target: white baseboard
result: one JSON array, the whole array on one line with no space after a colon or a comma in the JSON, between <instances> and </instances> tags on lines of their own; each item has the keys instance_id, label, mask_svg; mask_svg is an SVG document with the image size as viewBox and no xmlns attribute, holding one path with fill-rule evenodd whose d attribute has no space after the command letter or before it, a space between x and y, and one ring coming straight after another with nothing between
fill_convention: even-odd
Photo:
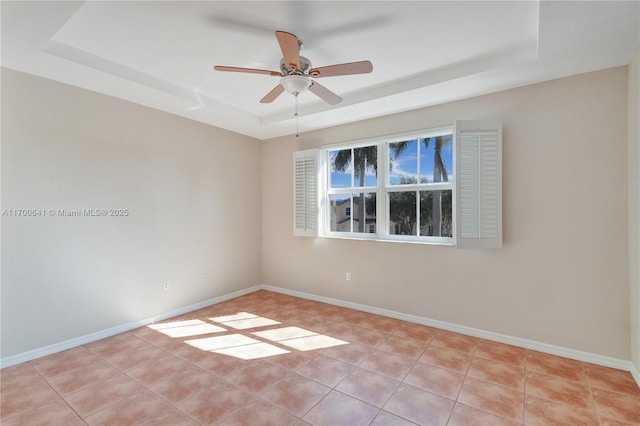
<instances>
[{"instance_id":1,"label":"white baseboard","mask_svg":"<svg viewBox=\"0 0 640 426\"><path fill-rule=\"evenodd\" d=\"M512 336L455 324L451 323L370 306L316 295L289 289L263 284L260 288L266 290L339 306L420 324L497 342L503 343L590 363L613 368L630 372L640 388L640 373L634 364L630 361L577 350Z\"/></svg>"},{"instance_id":2,"label":"white baseboard","mask_svg":"<svg viewBox=\"0 0 640 426\"><path fill-rule=\"evenodd\" d=\"M0 368L3 368L18 364L69 349L132 330L155 322L170 318L203 308L259 290L263 286L254 286L249 288L237 291L213 298L194 304L180 308L141 320L132 322L64 341L18 354L6 357L0 359Z\"/></svg>"},{"instance_id":3,"label":"white baseboard","mask_svg":"<svg viewBox=\"0 0 640 426\"><path fill-rule=\"evenodd\" d=\"M630 373L631 373L639 387L640 387L640 372L638 368L635 364L631 363Z\"/></svg>"},{"instance_id":4,"label":"white baseboard","mask_svg":"<svg viewBox=\"0 0 640 426\"><path fill-rule=\"evenodd\" d=\"M58 343L0 359L0 369L35 359L125 332L159 321L200 309L262 289L270 291L380 315L485 339L573 359L603 366L629 371L640 387L640 373L637 367L630 361L624 360L535 341L441 321L370 306L269 285L261 284L214 298L138 321L132 322Z\"/></svg>"}]
</instances>

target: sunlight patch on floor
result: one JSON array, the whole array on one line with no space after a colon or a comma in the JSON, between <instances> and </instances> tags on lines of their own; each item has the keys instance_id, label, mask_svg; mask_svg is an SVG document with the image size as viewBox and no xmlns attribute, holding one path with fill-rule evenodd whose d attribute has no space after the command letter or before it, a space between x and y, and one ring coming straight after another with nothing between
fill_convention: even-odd
<instances>
[{"instance_id":1,"label":"sunlight patch on floor","mask_svg":"<svg viewBox=\"0 0 640 426\"><path fill-rule=\"evenodd\" d=\"M239 312L235 314L210 318L206 319L219 325L209 323L198 319L177 321L148 325L149 328L173 338L180 338L218 333L217 336L204 337L191 339L183 341L188 345L203 351L232 356L239 359L246 360L275 356L289 353L293 350L302 351L308 351L348 344L348 342L296 326L287 326L252 332L252 337L238 332L229 334L219 334L225 332L229 333L231 329L242 330L283 324L280 322L247 312Z\"/></svg>"},{"instance_id":2,"label":"sunlight patch on floor","mask_svg":"<svg viewBox=\"0 0 640 426\"><path fill-rule=\"evenodd\" d=\"M173 338L179 338L207 334L224 332L228 329L208 323L201 320L185 320L183 321L178 321L149 325L148 327L161 333Z\"/></svg>"},{"instance_id":3,"label":"sunlight patch on floor","mask_svg":"<svg viewBox=\"0 0 640 426\"><path fill-rule=\"evenodd\" d=\"M238 314L220 317L208 318L212 321L217 322L236 329L246 329L281 324L280 322L267 318L244 312L238 313Z\"/></svg>"}]
</instances>

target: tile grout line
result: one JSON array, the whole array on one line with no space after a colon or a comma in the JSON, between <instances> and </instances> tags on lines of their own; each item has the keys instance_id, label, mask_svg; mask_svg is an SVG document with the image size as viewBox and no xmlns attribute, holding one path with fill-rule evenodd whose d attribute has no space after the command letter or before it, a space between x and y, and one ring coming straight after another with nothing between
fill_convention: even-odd
<instances>
[{"instance_id":1,"label":"tile grout line","mask_svg":"<svg viewBox=\"0 0 640 426\"><path fill-rule=\"evenodd\" d=\"M600 414L595 401L595 397L593 393L593 389L591 385L591 383L588 376L586 372L586 368L583 362L582 365L585 381L589 390L589 394L593 408L594 412L595 412L597 421L600 426L602 425L602 422Z\"/></svg>"}]
</instances>

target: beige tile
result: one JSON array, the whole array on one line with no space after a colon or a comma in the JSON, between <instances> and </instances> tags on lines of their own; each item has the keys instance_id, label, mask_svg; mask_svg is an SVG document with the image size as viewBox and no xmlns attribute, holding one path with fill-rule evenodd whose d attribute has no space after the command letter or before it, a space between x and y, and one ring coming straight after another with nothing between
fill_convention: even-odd
<instances>
[{"instance_id":1,"label":"beige tile","mask_svg":"<svg viewBox=\"0 0 640 426\"><path fill-rule=\"evenodd\" d=\"M459 352L469 353L473 353L478 343L478 339L460 334L449 332L441 332L436 334L431 341L430 345L455 350Z\"/></svg>"},{"instance_id":2,"label":"beige tile","mask_svg":"<svg viewBox=\"0 0 640 426\"><path fill-rule=\"evenodd\" d=\"M225 426L253 426L257 425L266 426L292 426L299 420L285 411L265 401L261 400L238 411L229 418L222 424Z\"/></svg>"},{"instance_id":3,"label":"beige tile","mask_svg":"<svg viewBox=\"0 0 640 426\"><path fill-rule=\"evenodd\" d=\"M382 407L399 385L400 382L364 369L357 368L349 374L335 389L341 392L354 397L377 407Z\"/></svg>"},{"instance_id":4,"label":"beige tile","mask_svg":"<svg viewBox=\"0 0 640 426\"><path fill-rule=\"evenodd\" d=\"M319 354L315 352L302 352L296 351L285 354L283 354L265 359L266 362L269 362L287 369L293 371L297 369L304 364L315 358Z\"/></svg>"},{"instance_id":5,"label":"beige tile","mask_svg":"<svg viewBox=\"0 0 640 426\"><path fill-rule=\"evenodd\" d=\"M473 357L472 353L466 353L434 346L429 346L418 360L420 362L452 370L464 374L466 373Z\"/></svg>"},{"instance_id":6,"label":"beige tile","mask_svg":"<svg viewBox=\"0 0 640 426\"><path fill-rule=\"evenodd\" d=\"M287 376L288 370L273 364L264 362L258 362L250 365L226 377L228 381L239 386L252 393L260 393Z\"/></svg>"},{"instance_id":7,"label":"beige tile","mask_svg":"<svg viewBox=\"0 0 640 426\"><path fill-rule=\"evenodd\" d=\"M585 372L590 385L593 388L597 388L615 392L619 392L637 396L640 397L640 389L630 373L629 372L606 367L598 366L591 364L585 364Z\"/></svg>"},{"instance_id":8,"label":"beige tile","mask_svg":"<svg viewBox=\"0 0 640 426\"><path fill-rule=\"evenodd\" d=\"M347 333L351 332L356 326L351 323L341 321L337 321L330 319L325 319L325 321L321 324L316 325L314 328L315 331L326 334L330 336L340 338L344 337Z\"/></svg>"},{"instance_id":9,"label":"beige tile","mask_svg":"<svg viewBox=\"0 0 640 426\"><path fill-rule=\"evenodd\" d=\"M188 370L178 373L158 382L149 388L151 390L159 395L163 398L172 403L178 403L187 399L199 392L211 387L219 386L224 380L208 372L193 368Z\"/></svg>"},{"instance_id":10,"label":"beige tile","mask_svg":"<svg viewBox=\"0 0 640 426\"><path fill-rule=\"evenodd\" d=\"M583 364L579 361L533 351L527 351L527 372L533 372L545 375L549 375L559 377L568 380L582 382L586 381Z\"/></svg>"},{"instance_id":11,"label":"beige tile","mask_svg":"<svg viewBox=\"0 0 640 426\"><path fill-rule=\"evenodd\" d=\"M198 360L194 362L197 366L210 372L218 376L224 377L228 376L245 367L255 362L256 361L248 361L225 355L204 352L194 348L191 348L204 356L198 358Z\"/></svg>"},{"instance_id":12,"label":"beige tile","mask_svg":"<svg viewBox=\"0 0 640 426\"><path fill-rule=\"evenodd\" d=\"M83 418L97 412L121 401L142 390L144 388L132 379L126 377L109 380L81 390L75 393L65 397L65 399L74 410Z\"/></svg>"},{"instance_id":13,"label":"beige tile","mask_svg":"<svg viewBox=\"0 0 640 426\"><path fill-rule=\"evenodd\" d=\"M633 424L640 424L640 397L636 395L632 395L623 393L612 392L599 389L592 389L592 393L594 398L597 411L600 416L616 420Z\"/></svg>"},{"instance_id":14,"label":"beige tile","mask_svg":"<svg viewBox=\"0 0 640 426\"><path fill-rule=\"evenodd\" d=\"M60 396L47 384L43 382L39 382L33 386L20 389L10 393L2 393L0 396L0 414L3 418L9 418L15 415L39 408L45 405L48 405L56 401L60 400Z\"/></svg>"},{"instance_id":15,"label":"beige tile","mask_svg":"<svg viewBox=\"0 0 640 426\"><path fill-rule=\"evenodd\" d=\"M607 418L600 416L599 418L601 426L637 426L630 423L620 421L613 419Z\"/></svg>"},{"instance_id":16,"label":"beige tile","mask_svg":"<svg viewBox=\"0 0 640 426\"><path fill-rule=\"evenodd\" d=\"M321 426L325 425L338 426L342 425L347 426L369 425L379 412L379 409L356 399L335 391L332 391L326 396L303 417L303 420L313 425Z\"/></svg>"},{"instance_id":17,"label":"beige tile","mask_svg":"<svg viewBox=\"0 0 640 426\"><path fill-rule=\"evenodd\" d=\"M126 425L141 424L149 421L167 416L176 412L171 405L157 395L145 390L137 393L132 396L121 401L85 418L86 423L90 425L102 425L106 426L117 425Z\"/></svg>"},{"instance_id":18,"label":"beige tile","mask_svg":"<svg viewBox=\"0 0 640 426\"><path fill-rule=\"evenodd\" d=\"M100 361L100 358L82 346L67 350L38 359L30 362L31 366L35 368L46 380L57 375L66 373L82 367L88 367Z\"/></svg>"},{"instance_id":19,"label":"beige tile","mask_svg":"<svg viewBox=\"0 0 640 426\"><path fill-rule=\"evenodd\" d=\"M520 392L499 385L466 377L457 401L463 404L476 408L513 421L519 423L523 423L524 403L524 394Z\"/></svg>"},{"instance_id":20,"label":"beige tile","mask_svg":"<svg viewBox=\"0 0 640 426\"><path fill-rule=\"evenodd\" d=\"M403 322L394 330L392 334L399 337L409 338L414 340L418 340L427 343L440 331L431 327L405 322Z\"/></svg>"},{"instance_id":21,"label":"beige tile","mask_svg":"<svg viewBox=\"0 0 640 426\"><path fill-rule=\"evenodd\" d=\"M412 386L402 383L396 391L385 405L384 410L415 423L422 425L445 425L449 417L455 402L445 398Z\"/></svg>"},{"instance_id":22,"label":"beige tile","mask_svg":"<svg viewBox=\"0 0 640 426\"><path fill-rule=\"evenodd\" d=\"M354 367L350 364L343 361L322 355L318 355L318 356L301 366L297 371L297 373L316 381L329 387L333 387L339 383L343 378L347 376Z\"/></svg>"},{"instance_id":23,"label":"beige tile","mask_svg":"<svg viewBox=\"0 0 640 426\"><path fill-rule=\"evenodd\" d=\"M391 333L401 326L403 323L403 321L387 317L382 316L378 316L372 315L360 324L361 327L369 328L375 330L387 333Z\"/></svg>"},{"instance_id":24,"label":"beige tile","mask_svg":"<svg viewBox=\"0 0 640 426\"><path fill-rule=\"evenodd\" d=\"M103 361L100 360L91 366L86 366L49 378L48 382L61 396L66 396L85 388L93 386L112 379L121 378L125 377L123 373L114 367Z\"/></svg>"},{"instance_id":25,"label":"beige tile","mask_svg":"<svg viewBox=\"0 0 640 426\"><path fill-rule=\"evenodd\" d=\"M330 391L331 389L312 380L296 374L292 374L262 394L262 398L272 403L285 410L296 417L302 417Z\"/></svg>"},{"instance_id":26,"label":"beige tile","mask_svg":"<svg viewBox=\"0 0 640 426\"><path fill-rule=\"evenodd\" d=\"M82 423L80 418L61 398L47 405L43 405L19 415L14 416L6 420L3 412L2 415L2 425L7 426L21 426L25 425L29 426L38 425L70 425L76 422Z\"/></svg>"},{"instance_id":27,"label":"beige tile","mask_svg":"<svg viewBox=\"0 0 640 426\"><path fill-rule=\"evenodd\" d=\"M573 406L585 409L593 409L593 402L590 389L586 384L572 381L553 376L547 376L532 372L527 374L526 385L526 391L527 395Z\"/></svg>"},{"instance_id":28,"label":"beige tile","mask_svg":"<svg viewBox=\"0 0 640 426\"><path fill-rule=\"evenodd\" d=\"M200 424L215 424L220 423L248 404L255 402L252 394L236 386L229 384L222 384L213 388L209 388L182 402L177 405L180 410L190 416Z\"/></svg>"},{"instance_id":29,"label":"beige tile","mask_svg":"<svg viewBox=\"0 0 640 426\"><path fill-rule=\"evenodd\" d=\"M414 360L379 350L369 355L360 365L360 367L391 378L397 380L402 380L414 363Z\"/></svg>"},{"instance_id":30,"label":"beige tile","mask_svg":"<svg viewBox=\"0 0 640 426\"><path fill-rule=\"evenodd\" d=\"M351 364L358 365L369 355L376 350L374 347L352 342L349 342L349 344L336 346L326 349L321 353L324 355L347 362Z\"/></svg>"},{"instance_id":31,"label":"beige tile","mask_svg":"<svg viewBox=\"0 0 640 426\"><path fill-rule=\"evenodd\" d=\"M467 376L508 387L523 393L524 389L525 378L524 374L525 372L524 368L480 358L474 358L467 373Z\"/></svg>"},{"instance_id":32,"label":"beige tile","mask_svg":"<svg viewBox=\"0 0 640 426\"><path fill-rule=\"evenodd\" d=\"M146 362L127 372L127 375L133 378L145 386L150 386L175 374L188 370L193 364L174 356L170 355L160 359Z\"/></svg>"},{"instance_id":33,"label":"beige tile","mask_svg":"<svg viewBox=\"0 0 640 426\"><path fill-rule=\"evenodd\" d=\"M452 400L456 400L464 379L464 375L445 369L421 363L417 363L404 379L404 382L411 385L434 393Z\"/></svg>"},{"instance_id":34,"label":"beige tile","mask_svg":"<svg viewBox=\"0 0 640 426\"><path fill-rule=\"evenodd\" d=\"M352 342L360 343L361 344L376 347L378 346L387 338L388 334L384 332L361 327L357 327L349 332L343 336L343 339Z\"/></svg>"},{"instance_id":35,"label":"beige tile","mask_svg":"<svg viewBox=\"0 0 640 426\"><path fill-rule=\"evenodd\" d=\"M586 426L591 425L595 426L599 424L596 416L593 410L587 410L573 406L568 405L542 399L527 395L526 402L525 424L533 426L552 426L577 425Z\"/></svg>"},{"instance_id":36,"label":"beige tile","mask_svg":"<svg viewBox=\"0 0 640 426\"><path fill-rule=\"evenodd\" d=\"M458 403L456 403L447 426L517 426L517 423L481 410Z\"/></svg>"},{"instance_id":37,"label":"beige tile","mask_svg":"<svg viewBox=\"0 0 640 426\"><path fill-rule=\"evenodd\" d=\"M15 368L11 367L0 370L0 394L7 394L27 388L39 385L46 385L46 382L38 372L27 363L22 363L23 368Z\"/></svg>"},{"instance_id":38,"label":"beige tile","mask_svg":"<svg viewBox=\"0 0 640 426\"><path fill-rule=\"evenodd\" d=\"M333 314L332 319L338 321L345 322L357 326L364 322L368 317L368 315L362 312L346 308L341 308Z\"/></svg>"},{"instance_id":39,"label":"beige tile","mask_svg":"<svg viewBox=\"0 0 640 426\"><path fill-rule=\"evenodd\" d=\"M5 375L20 374L27 374L35 371L32 365L31 365L33 361L29 362L25 362L8 367L5 367L0 370L0 377L5 377Z\"/></svg>"},{"instance_id":40,"label":"beige tile","mask_svg":"<svg viewBox=\"0 0 640 426\"><path fill-rule=\"evenodd\" d=\"M198 423L189 416L177 410L165 416L156 418L145 423L144 426L199 426Z\"/></svg>"},{"instance_id":41,"label":"beige tile","mask_svg":"<svg viewBox=\"0 0 640 426\"><path fill-rule=\"evenodd\" d=\"M371 426L415 426L415 423L409 421L400 417L383 410L382 409L371 424Z\"/></svg>"},{"instance_id":42,"label":"beige tile","mask_svg":"<svg viewBox=\"0 0 640 426\"><path fill-rule=\"evenodd\" d=\"M418 359L424 351L427 345L426 343L418 340L400 337L391 334L378 348L381 350L413 359Z\"/></svg>"},{"instance_id":43,"label":"beige tile","mask_svg":"<svg viewBox=\"0 0 640 426\"><path fill-rule=\"evenodd\" d=\"M106 358L104 359L106 360L117 368L124 372L130 371L131 370L146 363L157 361L167 356L168 352L147 343L147 347L134 349L127 351L123 351Z\"/></svg>"},{"instance_id":44,"label":"beige tile","mask_svg":"<svg viewBox=\"0 0 640 426\"><path fill-rule=\"evenodd\" d=\"M106 358L114 356L120 353L127 352L137 349L143 350L153 346L144 340L137 337L133 334L129 333L123 333L85 345L85 347L101 357Z\"/></svg>"},{"instance_id":45,"label":"beige tile","mask_svg":"<svg viewBox=\"0 0 640 426\"><path fill-rule=\"evenodd\" d=\"M475 356L481 358L516 366L524 368L526 361L526 350L522 348L495 342L491 342L483 340L478 345L475 352Z\"/></svg>"}]
</instances>

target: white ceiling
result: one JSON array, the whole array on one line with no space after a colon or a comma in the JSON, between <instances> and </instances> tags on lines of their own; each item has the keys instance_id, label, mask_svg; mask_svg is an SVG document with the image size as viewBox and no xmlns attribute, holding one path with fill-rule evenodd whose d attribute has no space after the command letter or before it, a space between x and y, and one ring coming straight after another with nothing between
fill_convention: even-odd
<instances>
[{"instance_id":1,"label":"white ceiling","mask_svg":"<svg viewBox=\"0 0 640 426\"><path fill-rule=\"evenodd\" d=\"M330 106L308 91L300 95L300 131L317 129L413 109L579 73L627 64L640 45L640 2L518 1L509 2L391 1L289 1L227 2L209 1L1 2L2 65L11 68L120 98L261 139L295 133L294 97L286 92L270 105L257 102L278 83L278 78L264 75L226 73L211 70L214 64L278 70L281 53L273 31L278 30L293 32L305 43L300 54L309 58L314 67L369 59L375 68L372 74L323 78L321 83L344 98L340 105Z\"/></svg>"}]
</instances>

